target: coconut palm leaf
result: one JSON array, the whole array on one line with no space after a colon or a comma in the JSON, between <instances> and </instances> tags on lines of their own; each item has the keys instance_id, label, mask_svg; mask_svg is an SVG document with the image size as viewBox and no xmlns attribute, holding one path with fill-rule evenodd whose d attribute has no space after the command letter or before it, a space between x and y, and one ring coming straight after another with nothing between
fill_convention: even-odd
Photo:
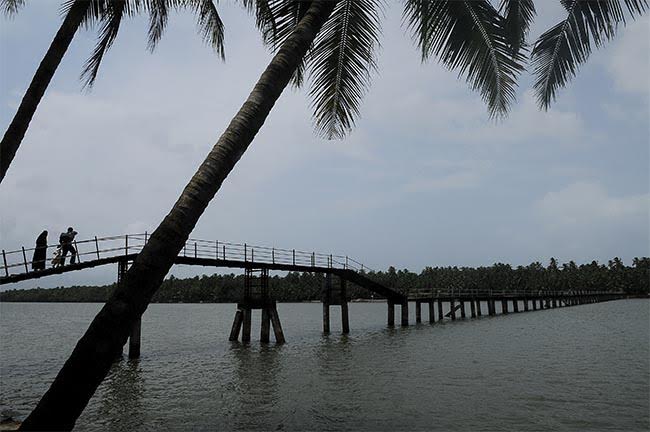
<instances>
[{"instance_id":1,"label":"coconut palm leaf","mask_svg":"<svg viewBox=\"0 0 650 432\"><path fill-rule=\"evenodd\" d=\"M124 1L117 2L106 2L104 11L100 18L100 25L99 38L91 56L86 62L82 71L81 78L84 87L92 87L97 76L101 62L106 52L112 45L118 33L124 15L132 15L137 5Z\"/></svg>"},{"instance_id":2,"label":"coconut palm leaf","mask_svg":"<svg viewBox=\"0 0 650 432\"><path fill-rule=\"evenodd\" d=\"M383 4L375 0L341 0L337 4L330 18L325 24L314 43L309 62L312 106L314 110L315 126L317 131L328 139L344 137L352 128L359 113L360 103L370 84L370 73L376 70L376 52L379 46L380 16Z\"/></svg>"},{"instance_id":3,"label":"coconut palm leaf","mask_svg":"<svg viewBox=\"0 0 650 432\"><path fill-rule=\"evenodd\" d=\"M506 21L487 0L448 1L406 0L403 18L420 48L423 62L435 55L445 66L464 75L472 89L479 91L483 99L487 103L490 116L504 116L516 98L516 82L518 75L523 69L522 65L524 57L517 51L512 50L506 27Z\"/></svg>"},{"instance_id":4,"label":"coconut palm leaf","mask_svg":"<svg viewBox=\"0 0 650 432\"><path fill-rule=\"evenodd\" d=\"M17 13L25 4L27 0L0 0L0 10L3 14L7 16L11 16Z\"/></svg>"},{"instance_id":5,"label":"coconut palm leaf","mask_svg":"<svg viewBox=\"0 0 650 432\"><path fill-rule=\"evenodd\" d=\"M162 36L168 20L168 12L170 8L191 10L197 17L198 32L206 43L213 47L220 57L224 59L224 27L218 12L212 0L133 0L127 1L105 0L101 1L95 0L96 6L89 8L87 22L99 21L100 25L99 37L92 54L85 64L81 77L84 87L92 87L97 75L103 57L114 41L118 33L122 19L143 12L149 12L148 47L152 52Z\"/></svg>"},{"instance_id":6,"label":"coconut palm leaf","mask_svg":"<svg viewBox=\"0 0 650 432\"><path fill-rule=\"evenodd\" d=\"M613 37L619 24L625 24L626 14L633 18L649 9L647 0L624 0L624 6L620 0L560 0L567 11L567 18L542 34L536 42L532 52L532 60L536 77L534 88L540 108L547 109L555 99L558 90L566 85L568 81L576 75L579 66L585 63L592 49L592 45L598 48Z\"/></svg>"},{"instance_id":7,"label":"coconut palm leaf","mask_svg":"<svg viewBox=\"0 0 650 432\"><path fill-rule=\"evenodd\" d=\"M502 0L501 4L500 13L505 19L505 29L509 46L515 53L526 46L526 40L530 26L536 13L535 6L533 0Z\"/></svg>"},{"instance_id":8,"label":"coconut palm leaf","mask_svg":"<svg viewBox=\"0 0 650 432\"><path fill-rule=\"evenodd\" d=\"M304 16L312 1L298 0L269 0L269 8L275 24L275 31L270 39L267 38L264 42L268 45L275 51L281 46ZM292 84L297 88L301 87L304 82L306 61L304 57L292 78ZM312 48L306 56L309 57Z\"/></svg>"}]
</instances>

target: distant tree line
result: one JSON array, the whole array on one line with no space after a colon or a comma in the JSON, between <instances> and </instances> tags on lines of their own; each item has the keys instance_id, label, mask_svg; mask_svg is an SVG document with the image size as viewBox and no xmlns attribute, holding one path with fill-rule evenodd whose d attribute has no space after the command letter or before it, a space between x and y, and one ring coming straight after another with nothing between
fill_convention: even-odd
<instances>
[{"instance_id":1,"label":"distant tree line","mask_svg":"<svg viewBox=\"0 0 650 432\"><path fill-rule=\"evenodd\" d=\"M631 294L648 295L650 282L650 258L634 258L632 266L625 266L619 258L608 261L607 265L594 262L578 266L573 261L559 265L552 257L547 267L538 262L514 268L508 264L497 263L489 267L426 267L418 274L405 269L398 270L391 266L386 272L365 272L366 276L386 286L406 294L415 290L494 291L525 291L529 292L578 290L595 291L621 291ZM215 303L236 302L241 298L245 278L243 274L214 274L181 279L172 276L164 282L153 298L154 303L193 303L204 302ZM104 286L74 286L65 288L12 290L0 292L0 301L9 302L105 302L117 285L112 284ZM279 301L294 302L320 300L325 282L324 274L290 272L283 276L273 276L269 278L269 285L275 299ZM369 299L374 296L365 289L349 284L348 291L351 298Z\"/></svg>"}]
</instances>

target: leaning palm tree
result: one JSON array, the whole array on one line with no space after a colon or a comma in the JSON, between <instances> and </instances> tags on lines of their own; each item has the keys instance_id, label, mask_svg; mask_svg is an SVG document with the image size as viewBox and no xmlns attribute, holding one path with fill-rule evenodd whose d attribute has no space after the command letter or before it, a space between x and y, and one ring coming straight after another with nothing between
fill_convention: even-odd
<instances>
[{"instance_id":1,"label":"leaning palm tree","mask_svg":"<svg viewBox=\"0 0 650 432\"><path fill-rule=\"evenodd\" d=\"M82 75L85 86L91 87L97 76L102 59L116 38L123 18L132 16L141 12L148 12L150 19L148 43L149 49L153 51L162 35L168 20L168 11L172 8L188 8L196 12L199 31L205 40L223 57L223 25L212 0L66 0L62 6L62 11L65 15L63 22L39 66L19 106L0 143L0 182L2 182L27 130L33 116L55 72L78 29L83 26L92 26L99 23L99 36L97 44L91 56L86 63ZM0 10L11 17L25 4L26 0L0 0Z\"/></svg>"},{"instance_id":2,"label":"leaning palm tree","mask_svg":"<svg viewBox=\"0 0 650 432\"><path fill-rule=\"evenodd\" d=\"M312 102L318 131L329 137L342 137L352 128L375 67L381 9L377 2L370 0L351 0L298 2L289 0L244 0L245 4L257 11L265 39L278 50L247 99L187 185L169 213L154 232L113 294L92 322L44 396L22 426L24 430L53 429L70 429L109 370L112 361L125 343L132 325L143 313L205 209L254 138L283 90L292 81L300 85L306 72L310 77ZM445 1L405 0L404 20L421 50L423 59L435 57L448 67L457 71L482 95L492 116L505 115L515 98L516 80L525 59L527 31L535 11L531 0L504 0L500 14L487 0ZM625 15L634 17L647 10L647 0L626 0L623 6L619 0L561 0L567 11L567 19L540 37L531 52L537 78L535 87L542 106L548 106L559 88L565 85L588 56L592 42L597 46L614 35L617 25L623 23Z\"/></svg>"}]
</instances>

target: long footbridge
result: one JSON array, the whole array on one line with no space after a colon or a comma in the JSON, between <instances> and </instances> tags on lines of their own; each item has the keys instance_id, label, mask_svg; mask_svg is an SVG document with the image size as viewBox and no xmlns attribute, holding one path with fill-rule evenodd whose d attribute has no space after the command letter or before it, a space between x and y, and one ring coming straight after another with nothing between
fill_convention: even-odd
<instances>
[{"instance_id":1,"label":"long footbridge","mask_svg":"<svg viewBox=\"0 0 650 432\"><path fill-rule=\"evenodd\" d=\"M230 334L230 340L239 340L240 332L242 342L250 342L252 309L260 309L262 313L260 341L269 342L271 325L277 343L285 341L273 294L268 286L269 270L321 273L325 275L322 293L323 313L323 333L330 333L330 306L337 305L341 308L341 327L344 334L349 333L349 323L347 282L352 283L370 291L387 302L387 325L395 326L395 304L401 308L401 326L409 326L409 303L414 303L416 323L422 323L422 305L428 307L428 321L432 324L446 319L451 320L517 313L606 301L623 298L625 293L598 291L512 291L435 289L413 290L403 293L374 281L367 266L349 256L311 252L213 240L189 239L175 260L175 264L209 267L240 268L245 270L244 285ZM58 244L41 247L39 262L34 262L34 253L37 248L22 248L2 252L0 285L8 284L117 263L117 279L119 283L150 237L144 233L86 239L72 242L76 251L75 262L61 265L51 258L57 255ZM129 345L129 357L138 357L140 352L141 325L139 320L132 329Z\"/></svg>"}]
</instances>

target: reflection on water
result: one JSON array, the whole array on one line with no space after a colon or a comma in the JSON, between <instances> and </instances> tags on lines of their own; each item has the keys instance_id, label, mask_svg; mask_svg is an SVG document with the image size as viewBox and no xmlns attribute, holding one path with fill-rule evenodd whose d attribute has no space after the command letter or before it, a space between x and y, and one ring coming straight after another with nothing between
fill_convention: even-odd
<instances>
[{"instance_id":1,"label":"reflection on water","mask_svg":"<svg viewBox=\"0 0 650 432\"><path fill-rule=\"evenodd\" d=\"M77 423L77 430L137 431L142 430L488 430L649 430L650 361L649 330L650 311L646 300L628 300L480 319L386 328L386 304L350 304L351 335L340 335L340 313L332 307L332 334L321 334L321 304L279 304L279 311L288 344L260 344L258 331L253 333L253 341L247 345L227 341L234 305L151 305L142 320L142 358L116 362ZM99 307L93 304L1 304L0 405L26 415L47 388ZM259 329L259 316L253 316L253 329Z\"/></svg>"},{"instance_id":2,"label":"reflection on water","mask_svg":"<svg viewBox=\"0 0 650 432\"><path fill-rule=\"evenodd\" d=\"M101 425L111 431L124 430L126 421L129 425L129 430L142 426L143 412L142 400L144 393L145 384L138 358L128 360L122 359L114 364L103 384L105 390L99 395L98 418L107 422Z\"/></svg>"}]
</instances>

